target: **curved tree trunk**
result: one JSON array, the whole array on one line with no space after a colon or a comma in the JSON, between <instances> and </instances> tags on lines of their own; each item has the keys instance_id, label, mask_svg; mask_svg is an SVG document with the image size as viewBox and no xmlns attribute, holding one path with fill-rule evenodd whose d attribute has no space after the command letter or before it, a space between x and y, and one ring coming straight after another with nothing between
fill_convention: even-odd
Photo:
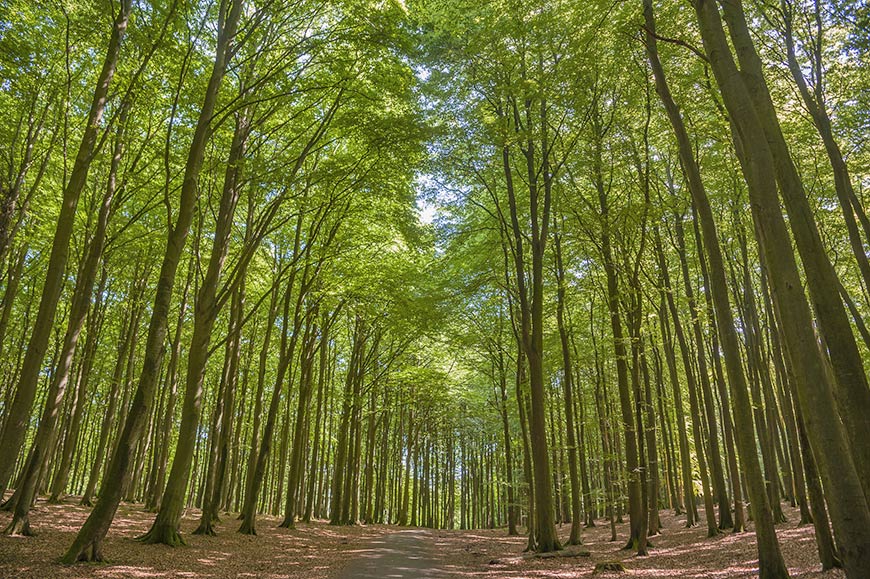
<instances>
[{"instance_id":1,"label":"curved tree trunk","mask_svg":"<svg viewBox=\"0 0 870 579\"><path fill-rule=\"evenodd\" d=\"M100 126L119 57L121 44L126 31L131 8L131 0L122 0L113 25L102 67L98 77L84 131L69 180L64 190L41 294L37 315L32 328L15 396L6 418L0 438L0 495L5 490L26 432L26 427L36 395L39 378L64 281L76 210L79 198L86 184L90 167L98 141Z\"/></svg>"},{"instance_id":2,"label":"curved tree trunk","mask_svg":"<svg viewBox=\"0 0 870 579\"><path fill-rule=\"evenodd\" d=\"M81 560L102 560L102 541L111 523L131 473L133 455L149 416L163 355L171 299L178 265L192 220L195 207L199 178L218 92L226 67L230 44L240 17L243 0L226 0L221 2L218 40L214 65L188 155L176 222L170 230L158 280L146 345L142 371L133 401L105 477L104 491L98 504L92 512L62 560L69 563Z\"/></svg>"},{"instance_id":3,"label":"curved tree trunk","mask_svg":"<svg viewBox=\"0 0 870 579\"><path fill-rule=\"evenodd\" d=\"M760 572L763 579L788 577L776 536L756 449L756 442L748 425L752 423L751 405L746 378L741 361L740 349L729 299L724 262L712 210L684 123L667 84L659 59L655 39L655 24L651 0L644 0L644 12L647 29L646 47L654 73L657 91L665 107L679 145L679 153L699 220L705 249L709 260L711 280L711 292L729 380L737 426L735 430L742 465L746 473L745 481L750 492L752 510L755 516ZM696 0L695 7L701 27L706 32L705 47L709 51L716 18L710 21L715 5L708 0ZM721 33L715 51L722 51Z\"/></svg>"},{"instance_id":4,"label":"curved tree trunk","mask_svg":"<svg viewBox=\"0 0 870 579\"><path fill-rule=\"evenodd\" d=\"M748 187L756 233L770 273L772 295L781 321L787 355L795 370L797 391L801 410L826 489L830 491L829 505L836 536L842 540L841 553L848 575L860 576L870 565L870 515L858 472L852 459L851 450L841 427L834 397L816 343L809 306L801 282L786 226L779 206L776 163L768 145L768 131L764 130L746 85L744 73L738 70L732 56L716 4L710 0L696 0L695 6L706 51L734 127L735 145ZM774 569L771 562L762 562L763 576L785 577L788 573L780 559ZM815 273L807 270L807 280ZM753 496L753 508L757 499Z\"/></svg>"}]
</instances>

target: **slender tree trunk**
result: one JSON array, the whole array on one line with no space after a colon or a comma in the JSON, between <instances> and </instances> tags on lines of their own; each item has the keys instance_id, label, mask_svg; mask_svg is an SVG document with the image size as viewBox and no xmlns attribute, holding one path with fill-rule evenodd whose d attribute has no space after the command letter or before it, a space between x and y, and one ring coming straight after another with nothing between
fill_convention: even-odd
<instances>
[{"instance_id":1,"label":"slender tree trunk","mask_svg":"<svg viewBox=\"0 0 870 579\"><path fill-rule=\"evenodd\" d=\"M860 576L870 565L870 515L859 476L841 426L834 398L815 341L809 307L803 291L785 223L779 208L774 160L767 146L768 139L754 108L743 77L733 61L717 8L710 0L697 0L695 5L705 48L734 126L735 144L749 190L756 233L770 273L772 295L781 320L787 356L794 366L799 403L826 489L830 491L829 505L836 536L842 541L841 554L848 575ZM777 572L767 571L764 576L785 577L787 572L782 564ZM771 568L767 565L762 565L763 570ZM757 501L753 495L753 507Z\"/></svg>"},{"instance_id":2,"label":"slender tree trunk","mask_svg":"<svg viewBox=\"0 0 870 579\"><path fill-rule=\"evenodd\" d=\"M725 441L724 448L726 453L729 473L733 495L734 515L731 527L734 532L741 532L745 530L745 520L741 479L741 475L737 462L737 450L735 442L734 427L727 387L722 366L720 351L719 333L715 318L715 308L713 302L710 277L705 256L703 252L704 244L700 230L697 205L693 198L693 209L697 218L692 219L704 287L704 293L710 328L711 338L711 356L714 363L715 381L720 402L721 411ZM720 529L722 524L720 519Z\"/></svg>"},{"instance_id":3,"label":"slender tree trunk","mask_svg":"<svg viewBox=\"0 0 870 579\"><path fill-rule=\"evenodd\" d=\"M217 295L222 269L227 256L234 215L241 190L241 174L250 122L245 112L237 114L236 126L229 154L208 266L194 303L193 332L189 349L179 433L172 465L157 516L150 530L140 539L147 543L163 543L173 546L184 543L178 531L188 485L200 418L204 380L212 330L220 310L220 303ZM226 65L226 56L216 59L208 95L216 97ZM224 44L219 50L229 52ZM215 102L211 102L208 109L213 109ZM238 14L229 17L238 20Z\"/></svg>"},{"instance_id":4,"label":"slender tree trunk","mask_svg":"<svg viewBox=\"0 0 870 579\"><path fill-rule=\"evenodd\" d=\"M651 0L645 0L644 11L648 32L646 45L655 76L657 90L666 109L679 144L679 153L700 222L706 252L709 260L711 279L711 291L733 399L736 425L735 432L743 467L746 474L745 481L750 492L751 507L755 517L760 573L764 579L788 577L775 532L756 450L756 445L751 429L747 427L752 421L751 406L730 304L724 263L712 211L682 118L673 100L660 63L654 38L655 28ZM706 28L705 48L709 51L710 33L717 30L710 27L710 17L716 6L708 0L696 0L695 7L702 30ZM723 46L720 41L715 50L722 50ZM723 41L720 27L718 38Z\"/></svg>"},{"instance_id":5,"label":"slender tree trunk","mask_svg":"<svg viewBox=\"0 0 870 579\"><path fill-rule=\"evenodd\" d=\"M508 536L518 535L517 524L517 509L513 475L513 461L510 428L508 418L507 393L507 370L504 359L504 353L499 345L498 354L498 363L500 398L500 410L506 469L508 530Z\"/></svg>"},{"instance_id":6,"label":"slender tree trunk","mask_svg":"<svg viewBox=\"0 0 870 579\"><path fill-rule=\"evenodd\" d=\"M102 272L95 296L95 301L88 316L87 336L76 386L74 408L64 441L59 463L52 484L49 502L60 502L61 498L67 487L73 456L76 452L78 447L78 441L85 409L90 391L90 379L105 315L105 306L103 302L103 296L106 286L108 274L107 264L104 259Z\"/></svg>"},{"instance_id":7,"label":"slender tree trunk","mask_svg":"<svg viewBox=\"0 0 870 579\"><path fill-rule=\"evenodd\" d=\"M619 308L619 284L611 246L609 207L604 182L602 163L602 150L604 131L597 113L592 119L595 133L593 167L593 176L598 197L602 227L600 242L607 282L606 286L608 310L613 341L621 415L625 442L626 468L629 474L628 483L628 497L630 521L630 535L626 547L634 550L639 544L642 513L642 490L638 474L640 465L637 443L637 435L633 413L627 361L628 357Z\"/></svg>"},{"instance_id":8,"label":"slender tree trunk","mask_svg":"<svg viewBox=\"0 0 870 579\"><path fill-rule=\"evenodd\" d=\"M866 418L870 413L870 391L861 356L843 304L834 288L838 287L839 281L821 238L800 177L780 127L778 119L763 73L763 66L750 35L741 0L730 0L722 3L722 10L740 67L740 74L755 114L753 118L763 131L778 189L790 218L789 223L800 256L811 301L835 376L832 386L843 423L851 434L859 440L870 440L870 422ZM870 444L851 445L852 461L864 494L864 509L870 517ZM870 569L870 548L865 548L859 558L867 561ZM851 557L843 550L844 562ZM836 528L838 517L832 517Z\"/></svg>"},{"instance_id":9,"label":"slender tree trunk","mask_svg":"<svg viewBox=\"0 0 870 579\"><path fill-rule=\"evenodd\" d=\"M289 480L286 492L285 515L280 527L295 528L296 500L303 467L303 455L308 442L305 436L313 383L312 375L314 360L317 330L316 324L317 308L315 303L306 316L306 328L302 340L302 346L300 364L300 384L297 402L297 409L294 430L293 446L291 454Z\"/></svg>"},{"instance_id":10,"label":"slender tree trunk","mask_svg":"<svg viewBox=\"0 0 870 579\"><path fill-rule=\"evenodd\" d=\"M79 198L86 185L89 171L98 143L100 128L110 88L117 66L122 41L126 32L131 6L130 0L122 0L114 20L101 70L98 77L85 127L69 180L64 188L59 215L57 220L36 318L32 327L15 395L0 434L0 497L6 488L23 441L31 411L36 395L40 375L64 281L76 210Z\"/></svg>"},{"instance_id":11,"label":"slender tree trunk","mask_svg":"<svg viewBox=\"0 0 870 579\"><path fill-rule=\"evenodd\" d=\"M122 324L122 332L119 338L119 345L118 354L112 375L108 399L108 405L101 425L99 438L87 483L81 501L81 505L90 506L94 494L108 446L109 438L111 432L116 409L118 405L121 382L128 350L132 348L135 334L142 308L140 302L144 288L144 280L140 278L131 283L128 295L132 294L130 301L130 307L126 318ZM136 269L138 274L139 265Z\"/></svg>"},{"instance_id":12,"label":"slender tree trunk","mask_svg":"<svg viewBox=\"0 0 870 579\"><path fill-rule=\"evenodd\" d=\"M704 407L702 412L706 420L709 443L705 449L710 458L713 488L719 508L719 529L734 527L730 509L730 502L725 485L724 473L719 446L718 433L713 398L705 352L705 341L701 327L700 310L695 299L686 252L684 229L681 216L675 215L675 229L677 245L677 251L680 261L685 293L690 308L693 334L697 350L698 373Z\"/></svg>"},{"instance_id":13,"label":"slender tree trunk","mask_svg":"<svg viewBox=\"0 0 870 579\"><path fill-rule=\"evenodd\" d=\"M571 493L571 517L572 523L570 535L567 544L574 545L582 543L581 534L582 524L580 488L577 460L577 441L575 436L574 413L573 400L575 395L573 389L573 370L571 360L571 351L565 319L565 280L561 249L561 234L554 227L554 252L558 287L557 292L557 320L559 331L563 362L563 380L562 387L565 409L565 426L567 433L567 447L570 485Z\"/></svg>"},{"instance_id":14,"label":"slender tree trunk","mask_svg":"<svg viewBox=\"0 0 870 579\"><path fill-rule=\"evenodd\" d=\"M178 314L176 325L170 348L170 359L165 378L165 385L167 393L167 401L161 426L161 432L159 448L155 451L157 470L155 481L150 500L146 501L146 510L156 512L159 508L161 499L165 486L166 469L168 465L169 451L174 420L178 389L178 367L181 354L181 341L184 322L187 312L189 295L195 271L195 263L192 257L188 265L186 279Z\"/></svg>"},{"instance_id":15,"label":"slender tree trunk","mask_svg":"<svg viewBox=\"0 0 870 579\"><path fill-rule=\"evenodd\" d=\"M163 356L168 317L177 268L185 244L195 208L199 177L209 134L209 129L230 50L230 46L242 11L242 0L226 0L220 4L217 46L214 64L188 155L176 223L170 230L163 259L150 321L144 361L137 389L122 432L107 471L101 499L87 520L62 560L69 563L81 560L102 560L102 541L111 523L130 475L132 458L149 414ZM173 495L173 505L167 506L165 496L160 512L174 512L180 508L183 499ZM178 539L177 530L164 527L168 539L173 534Z\"/></svg>"}]
</instances>

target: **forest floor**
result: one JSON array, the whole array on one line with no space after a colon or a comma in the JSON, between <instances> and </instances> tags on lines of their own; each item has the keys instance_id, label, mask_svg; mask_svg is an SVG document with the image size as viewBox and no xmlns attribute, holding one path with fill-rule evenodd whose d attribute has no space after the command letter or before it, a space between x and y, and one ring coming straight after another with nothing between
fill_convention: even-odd
<instances>
[{"instance_id":1,"label":"forest floor","mask_svg":"<svg viewBox=\"0 0 870 579\"><path fill-rule=\"evenodd\" d=\"M191 536L190 532L197 526L198 511L189 510L181 524L188 546L176 548L140 544L132 539L148 530L154 516L135 505L121 505L103 548L108 563L64 566L56 561L70 543L90 510L71 498L59 505L49 505L40 500L31 512L31 525L38 536L28 538L0 536L0 579L51 579L174 578L205 579L242 578L367 579L371 578L444 579L467 577L498 579L543 578L592 578L595 562L622 561L627 572L593 575L597 577L713 578L726 579L756 576L754 533L726 534L707 540L705 525L686 529L683 517L674 517L670 511L662 511L663 533L654 538L650 556L639 558L621 549L627 533L627 524L618 525L619 542L610 542L610 527L604 522L584 531L583 538L589 557L524 558L525 537L507 537L504 529L467 531L412 529L381 525L332 527L322 522L299 524L295 530L276 528L279 518L258 516L258 537L244 536L235 532L239 522L227 515L217 527L218 537ZM784 506L789 521L777 527L785 559L795 579L842 579L840 570L821 573L811 525L797 526L798 511ZM0 528L7 526L11 515L1 513ZM565 524L558 530L565 539L571 525Z\"/></svg>"}]
</instances>

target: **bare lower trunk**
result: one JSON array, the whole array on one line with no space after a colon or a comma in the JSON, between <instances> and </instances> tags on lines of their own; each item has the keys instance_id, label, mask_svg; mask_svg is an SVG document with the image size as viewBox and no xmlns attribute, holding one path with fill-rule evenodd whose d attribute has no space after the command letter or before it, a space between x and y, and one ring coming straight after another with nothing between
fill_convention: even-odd
<instances>
[{"instance_id":1,"label":"bare lower trunk","mask_svg":"<svg viewBox=\"0 0 870 579\"><path fill-rule=\"evenodd\" d=\"M76 210L79 198L86 184L91 163L93 159L103 114L120 53L121 43L125 34L131 7L129 0L123 0L114 21L101 71L98 77L85 128L69 180L64 190L41 294L37 315L32 328L16 392L0 434L0 495L6 487L26 432L26 427L36 395L40 375L64 281Z\"/></svg>"},{"instance_id":2,"label":"bare lower trunk","mask_svg":"<svg viewBox=\"0 0 870 579\"><path fill-rule=\"evenodd\" d=\"M174 227L170 230L158 280L140 379L125 424L106 474L104 488L101 498L62 560L69 563L81 560L102 560L102 543L130 477L133 457L150 412L163 355L170 306L177 268L185 244L195 208L199 177L218 91L225 69L229 43L235 34L242 7L242 0L233 0L229 6L222 4L221 16L225 19L219 27L218 43L214 65L188 155L177 218ZM164 527L164 537L169 542L178 543L177 530ZM166 506L169 513L179 509L181 498Z\"/></svg>"}]
</instances>

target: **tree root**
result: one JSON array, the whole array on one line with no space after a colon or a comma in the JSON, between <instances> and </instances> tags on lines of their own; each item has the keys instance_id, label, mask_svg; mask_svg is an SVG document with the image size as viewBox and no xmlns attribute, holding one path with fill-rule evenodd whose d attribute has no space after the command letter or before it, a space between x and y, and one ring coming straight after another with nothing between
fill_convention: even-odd
<instances>
[{"instance_id":1,"label":"tree root","mask_svg":"<svg viewBox=\"0 0 870 579\"><path fill-rule=\"evenodd\" d=\"M596 564L593 573L608 572L618 572L620 573L625 572L625 567L621 562L615 561L608 561L606 562L600 562Z\"/></svg>"},{"instance_id":2,"label":"tree root","mask_svg":"<svg viewBox=\"0 0 870 579\"><path fill-rule=\"evenodd\" d=\"M77 547L75 543L71 546L69 551L59 561L64 564L73 564L79 562L105 562L102 553L102 542L99 540L93 540L81 547Z\"/></svg>"},{"instance_id":3,"label":"tree root","mask_svg":"<svg viewBox=\"0 0 870 579\"><path fill-rule=\"evenodd\" d=\"M255 526L255 520L252 518L244 518L238 532L241 534L256 536L257 534Z\"/></svg>"},{"instance_id":4,"label":"tree root","mask_svg":"<svg viewBox=\"0 0 870 579\"><path fill-rule=\"evenodd\" d=\"M4 531L4 534L11 536L35 536L29 524L29 517L26 515L20 518L15 516Z\"/></svg>"},{"instance_id":5,"label":"tree root","mask_svg":"<svg viewBox=\"0 0 870 579\"><path fill-rule=\"evenodd\" d=\"M146 534L136 538L136 540L146 544L165 544L173 547L184 546L186 543L174 525L156 524L156 522Z\"/></svg>"},{"instance_id":6,"label":"tree root","mask_svg":"<svg viewBox=\"0 0 870 579\"><path fill-rule=\"evenodd\" d=\"M197 535L214 536L218 536L211 521L207 520L202 520L196 530L194 530L192 534Z\"/></svg>"}]
</instances>

